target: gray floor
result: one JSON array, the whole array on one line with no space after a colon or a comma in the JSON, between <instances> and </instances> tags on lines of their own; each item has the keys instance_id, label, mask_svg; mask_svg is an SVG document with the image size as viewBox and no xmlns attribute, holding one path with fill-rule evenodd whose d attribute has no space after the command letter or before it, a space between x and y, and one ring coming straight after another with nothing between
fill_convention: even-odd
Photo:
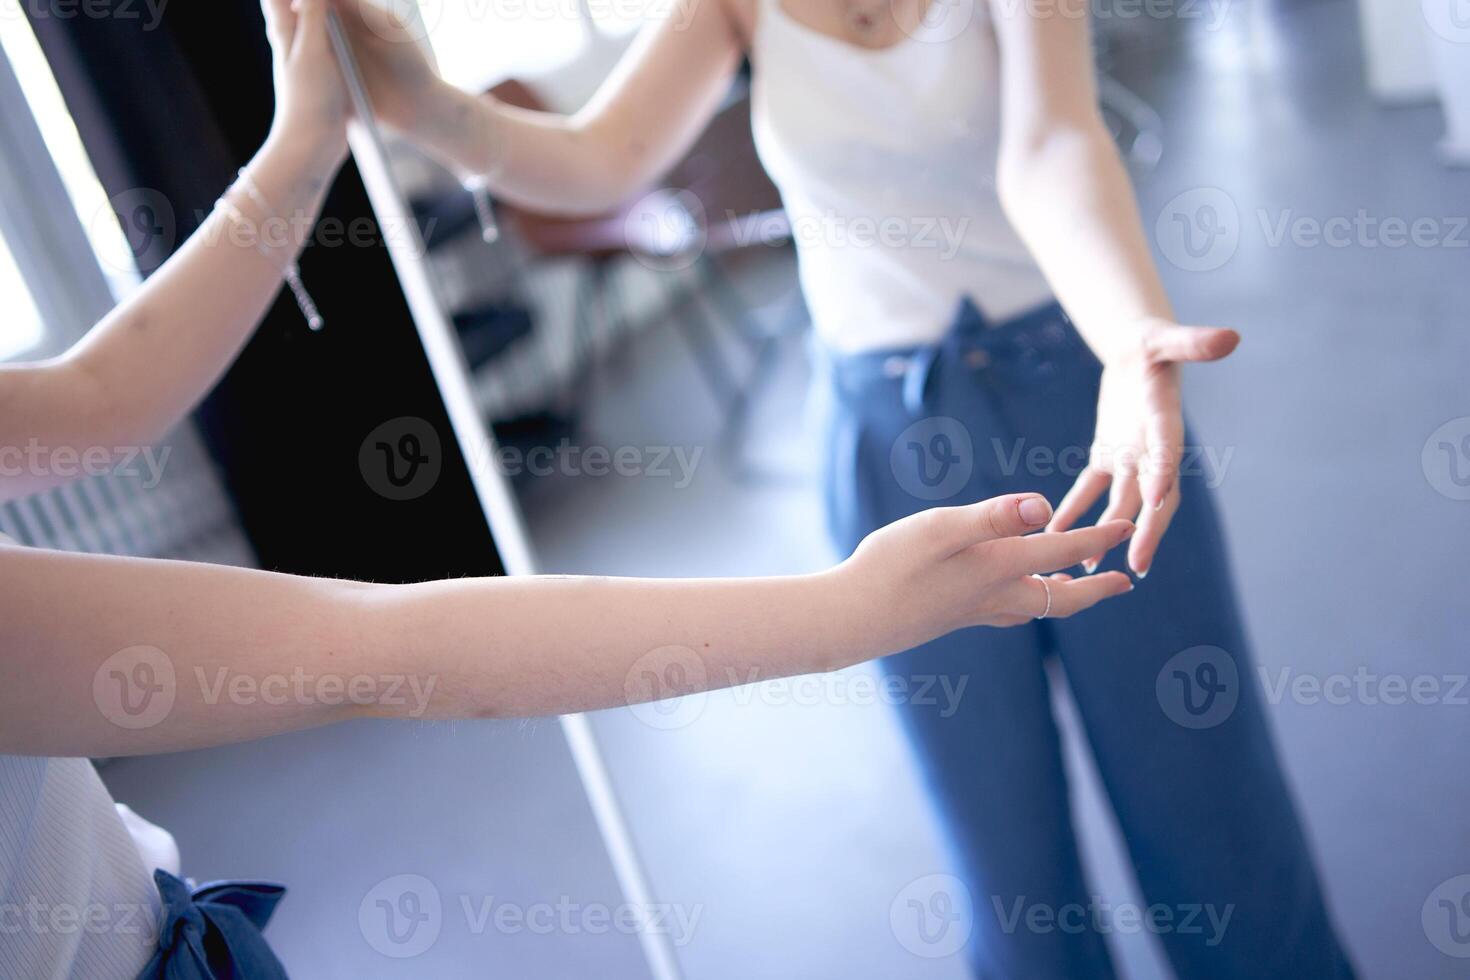
<instances>
[{"instance_id":1,"label":"gray floor","mask_svg":"<svg viewBox=\"0 0 1470 980\"><path fill-rule=\"evenodd\" d=\"M1280 217L1372 216L1445 220L1470 208L1470 175L1440 170L1431 155L1440 124L1430 108L1378 109L1364 98L1353 8L1345 1L1241 2L1217 28L1188 21L1140 24L1113 53L1111 70L1157 108L1165 120L1163 164L1139 188L1149 228L1181 193L1206 186L1224 191L1237 214L1238 247L1219 268L1203 273L1163 264L1183 319L1239 326L1248 339L1229 366L1190 372L1190 407L1204 442L1234 451L1220 490L1261 666L1324 678L1358 671L1442 679L1465 674L1470 611L1459 575L1470 538L1470 502L1455 500L1447 462L1420 453L1441 424L1469 416L1470 248L1272 244ZM554 722L526 724L356 726L212 752L116 763L106 773L119 796L177 831L191 874L278 876L294 883L293 904L270 934L298 977L398 976L645 977L635 944L627 935L577 926L542 932L484 925L485 902L616 909L616 888ZM773 685L710 696L678 731L657 730L629 711L595 717L659 898L696 921L679 957L690 978L962 978L957 961L912 956L890 925L890 909L907 883L947 866L893 722L852 680L819 690ZM1462 704L1304 703L1287 696L1271 707L1279 738L1324 868L1336 915L1366 977L1464 977L1467 967L1431 942L1465 953L1420 919L1435 888L1470 869L1470 805L1462 750L1470 733L1470 708ZM539 487L527 510L548 570L676 575L762 573L816 568L828 561L801 420L805 360L792 343L756 424L760 462L792 477L789 484L742 485L707 451L689 488L658 479L577 479ZM611 446L707 447L719 419L671 325L648 334L598 381L591 440ZM403 873L427 878L443 904L438 942L416 959L384 957L380 924L358 912L403 891ZM1133 889L1105 807L1073 739L1078 815L1098 892L1117 900ZM1166 976L1150 940L1136 935L1114 937L1130 977ZM789 287L789 268L774 254L752 293L768 300ZM1166 229L1160 251L1190 265Z\"/></svg>"},{"instance_id":2,"label":"gray floor","mask_svg":"<svg viewBox=\"0 0 1470 980\"><path fill-rule=\"evenodd\" d=\"M1462 755L1470 711L1447 694L1465 673L1470 607L1457 573L1470 541L1470 505L1441 495L1445 473L1421 466L1421 448L1440 424L1469 415L1470 253L1452 218L1466 213L1470 175L1442 170L1432 157L1441 122L1433 108L1379 109L1365 98L1350 3L1234 3L1218 28L1187 22L1125 32L1109 58L1113 72L1164 116L1164 159L1139 189L1150 231L1179 195L1200 187L1223 190L1235 208L1236 250L1204 255L1198 272L1165 227L1158 240L1164 271L1184 321L1239 326L1248 339L1228 367L1190 371L1190 406L1203 442L1231 455L1220 486L1243 596L1266 678L1396 675L1437 679L1445 695L1438 704L1306 703L1283 697L1271 709L1344 934L1366 977L1463 977L1465 966L1430 943L1420 913L1436 886L1470 870L1470 832ZM960 977L958 963L910 956L888 925L890 905L907 882L946 867L890 719L837 693L818 705L780 687L711 697L694 723L675 732L653 730L625 712L597 719L661 895L707 908L683 961L692 977ZM690 491L648 481L608 480L560 494L530 512L544 558L555 569L656 574L753 574L819 566L827 558L811 486L750 490L709 462ZM675 339L653 335L635 352L633 373L613 376L596 420L602 443L704 446L717 419ZM1273 238L1281 220L1355 218L1361 208L1374 218L1435 219L1442 246L1393 248L1369 231L1346 248ZM1094 779L1073 739L1079 817L1098 890L1111 899L1137 899ZM794 348L783 381L764 406L761 451L800 472L801 352ZM1168 976L1150 939L1114 936L1122 964L1133 977Z\"/></svg>"}]
</instances>

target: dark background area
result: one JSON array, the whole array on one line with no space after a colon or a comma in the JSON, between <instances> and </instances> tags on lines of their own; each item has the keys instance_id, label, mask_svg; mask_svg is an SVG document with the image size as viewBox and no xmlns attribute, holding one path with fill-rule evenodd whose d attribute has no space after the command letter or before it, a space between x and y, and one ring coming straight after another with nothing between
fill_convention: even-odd
<instances>
[{"instance_id":1,"label":"dark background area","mask_svg":"<svg viewBox=\"0 0 1470 980\"><path fill-rule=\"evenodd\" d=\"M323 240L308 247L301 261L302 274L328 325L319 333L311 332L286 289L238 361L199 412L201 427L263 568L376 581L405 581L503 573L495 546L388 254L376 229L370 247ZM156 29L143 17L116 16L63 17L30 15L33 25L103 185L113 200L146 277L191 234L269 132L273 109L271 57L258 0L212 0L208 3L169 4ZM412 500L390 500L374 491L358 462L364 439L383 423L403 417L422 419L435 429L443 458L441 475L432 490ZM340 229L378 226L356 169L349 160L328 196L321 218ZM173 220L154 221L159 201L168 201Z\"/></svg>"}]
</instances>

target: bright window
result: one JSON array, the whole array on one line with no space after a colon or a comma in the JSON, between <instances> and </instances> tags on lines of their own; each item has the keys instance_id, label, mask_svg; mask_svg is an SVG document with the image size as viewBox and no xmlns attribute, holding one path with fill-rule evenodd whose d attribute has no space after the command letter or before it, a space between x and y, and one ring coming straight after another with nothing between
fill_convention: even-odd
<instances>
[{"instance_id":1,"label":"bright window","mask_svg":"<svg viewBox=\"0 0 1470 980\"><path fill-rule=\"evenodd\" d=\"M97 255L131 257L131 250L109 204L39 44L23 16L0 16L0 52L15 76L76 213ZM46 340L46 326L41 320L32 293L17 268L14 251L28 247L26 241L0 241L0 335L0 359L18 356ZM103 271L115 298L134 290L140 279L130 260L102 262ZM0 178L13 181L24 175L8 174ZM57 220L68 220L63 213Z\"/></svg>"},{"instance_id":2,"label":"bright window","mask_svg":"<svg viewBox=\"0 0 1470 980\"><path fill-rule=\"evenodd\" d=\"M585 55L596 33L604 40L623 39L648 19L649 14L661 9L657 0L420 0L419 5L442 75L457 86L470 91L483 90L506 78L535 79L567 67Z\"/></svg>"},{"instance_id":3,"label":"bright window","mask_svg":"<svg viewBox=\"0 0 1470 980\"><path fill-rule=\"evenodd\" d=\"M43 324L33 299L16 265L7 243L0 236L0 361L23 354L40 343L44 335Z\"/></svg>"}]
</instances>

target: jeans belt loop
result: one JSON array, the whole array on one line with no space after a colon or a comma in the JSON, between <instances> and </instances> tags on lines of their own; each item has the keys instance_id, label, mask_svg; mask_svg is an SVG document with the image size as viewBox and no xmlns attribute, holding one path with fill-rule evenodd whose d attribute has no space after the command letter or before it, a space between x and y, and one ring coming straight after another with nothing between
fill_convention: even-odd
<instances>
[{"instance_id":1,"label":"jeans belt loop","mask_svg":"<svg viewBox=\"0 0 1470 980\"><path fill-rule=\"evenodd\" d=\"M910 416L916 419L922 417L925 411L925 400L932 372L939 355L941 345L933 344L920 348L910 358L903 380L903 403Z\"/></svg>"}]
</instances>

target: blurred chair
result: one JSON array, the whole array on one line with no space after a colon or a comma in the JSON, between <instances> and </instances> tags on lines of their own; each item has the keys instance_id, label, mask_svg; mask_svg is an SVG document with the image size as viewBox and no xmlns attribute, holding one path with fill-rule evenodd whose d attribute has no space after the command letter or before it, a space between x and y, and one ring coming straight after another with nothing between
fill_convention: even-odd
<instances>
[{"instance_id":1,"label":"blurred chair","mask_svg":"<svg viewBox=\"0 0 1470 980\"><path fill-rule=\"evenodd\" d=\"M722 108L687 155L661 184L603 215L562 219L499 201L497 211L504 223L538 259L579 259L586 270L577 290L576 311L578 342L595 355L595 330L611 328L620 312L612 275L618 264L632 260L653 270L690 272L690 276L658 276L675 323L714 399L724 412L718 443L720 453L740 478L769 477L745 459L747 427L753 405L772 377L781 341L805 329L808 321L794 284L788 301L772 320L741 296L726 267L756 247L788 243L792 234L777 191L759 161L751 134L749 100L741 91ZM534 110L545 109L545 102L524 81L508 80L492 88L488 94L507 104ZM719 334L723 325L745 351L749 364L742 371L728 354ZM587 371L595 364L595 356L583 360ZM705 302L714 315L706 316Z\"/></svg>"}]
</instances>

